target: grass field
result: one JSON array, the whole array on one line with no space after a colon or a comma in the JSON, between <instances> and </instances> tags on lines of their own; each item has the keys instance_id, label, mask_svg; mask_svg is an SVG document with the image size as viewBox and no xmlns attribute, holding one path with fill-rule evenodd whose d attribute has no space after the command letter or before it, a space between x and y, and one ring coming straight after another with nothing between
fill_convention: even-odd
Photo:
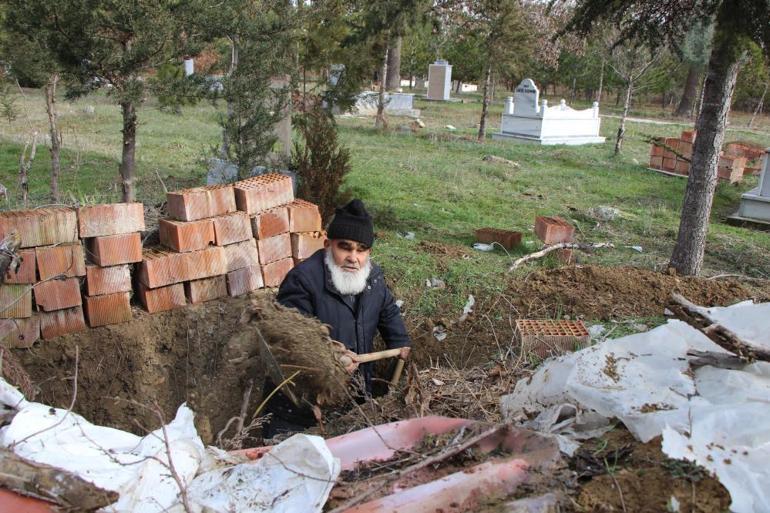
<instances>
[{"instance_id":1,"label":"grass field","mask_svg":"<svg viewBox=\"0 0 770 513\"><path fill-rule=\"evenodd\" d=\"M344 183L351 193L364 199L374 214L379 238L374 253L399 294L424 315L461 308L469 293L484 295L504 288L509 260L539 247L532 231L535 215L552 214L574 220L582 241L613 242L618 248L580 256L582 262L606 265L628 264L648 268L665 269L675 240L685 180L656 174L645 169L649 146L643 139L648 136L675 136L689 124L629 124L622 156L613 158L611 142L619 121L611 116L602 120L602 134L609 138L605 145L577 147L543 147L488 140L482 144L474 142L480 107L478 95L463 95L466 103L415 102L427 127L416 134L398 129L407 119L391 118L389 132L374 131L372 118L339 117L340 139L351 149L353 170ZM221 136L216 121L221 110L209 104L188 108L180 115L160 112L151 100L140 109L137 152L138 199L155 205L164 199L164 185L170 190L204 183L207 160ZM120 111L106 96L96 95L71 103L60 103L64 148L61 185L66 203L114 201L119 199ZM736 273L754 277L770 278L770 232L728 225L724 219L738 208L740 194L758 183L755 176L736 186L720 184L717 190L708 241L704 274ZM21 114L15 122L0 121L0 180L10 191L4 208L18 208L18 161L21 148L34 129L46 134L46 119L41 92L29 90L16 101ZM514 229L525 232L525 244L510 256L501 251L486 254L471 250L474 229L485 226ZM48 204L49 153L41 144L30 175L32 205ZM726 140L747 140L770 147L770 119L759 119L754 130L741 129L748 117L736 114ZM619 218L607 223L597 223L588 211L595 206L613 206L621 211ZM494 103L489 120L489 134L498 130L503 97ZM442 278L448 287L441 291L425 289L426 278ZM518 167L482 161L490 153L519 163ZM453 257L426 248L425 241L444 244ZM518 272L557 262L548 258ZM415 232L414 241L399 236L405 232ZM646 106L636 114L649 114L655 106ZM448 123L458 128L454 132L444 128ZM94 105L94 114L88 114L85 107ZM641 253L627 246L642 246Z\"/></svg>"}]
</instances>

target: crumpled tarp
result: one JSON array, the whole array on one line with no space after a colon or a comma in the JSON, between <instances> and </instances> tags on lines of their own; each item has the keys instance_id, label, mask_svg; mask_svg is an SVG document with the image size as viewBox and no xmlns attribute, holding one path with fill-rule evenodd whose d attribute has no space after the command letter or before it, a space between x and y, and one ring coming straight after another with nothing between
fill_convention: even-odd
<instances>
[{"instance_id":1,"label":"crumpled tarp","mask_svg":"<svg viewBox=\"0 0 770 513\"><path fill-rule=\"evenodd\" d=\"M537 416L528 424L559 435L564 449L574 448L575 432L592 431L603 428L596 414L607 419L618 418L642 443L663 434L663 451L671 457L695 461L715 474L731 494L732 510L738 513L756 513L770 511L770 401L770 363L758 362L736 371L705 366L691 372L687 351L692 350L727 353L699 331L680 321L671 320L666 324L647 332L607 341L574 353L548 360L529 378L518 382L513 393L500 398L504 418L510 421L520 420L524 414ZM729 307L708 309L709 314L726 327L760 347L770 346L770 303L756 304L745 302Z\"/></svg>"}]
</instances>

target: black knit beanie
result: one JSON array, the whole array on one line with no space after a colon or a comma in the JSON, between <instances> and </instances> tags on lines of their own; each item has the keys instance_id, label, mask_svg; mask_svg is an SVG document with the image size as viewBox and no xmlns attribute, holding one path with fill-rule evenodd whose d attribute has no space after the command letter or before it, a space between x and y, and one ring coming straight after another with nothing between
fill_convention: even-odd
<instances>
[{"instance_id":1,"label":"black knit beanie","mask_svg":"<svg viewBox=\"0 0 770 513\"><path fill-rule=\"evenodd\" d=\"M373 223L371 217L366 210L362 201L358 199L353 199L345 206L336 208L334 217L328 227L327 233L328 239L345 239L355 241L370 247L373 245L374 239Z\"/></svg>"}]
</instances>

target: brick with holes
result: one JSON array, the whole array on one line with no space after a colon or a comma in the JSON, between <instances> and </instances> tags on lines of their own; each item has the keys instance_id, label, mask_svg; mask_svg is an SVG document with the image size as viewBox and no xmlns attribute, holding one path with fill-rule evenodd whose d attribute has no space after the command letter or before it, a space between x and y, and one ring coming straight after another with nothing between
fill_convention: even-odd
<instances>
[{"instance_id":1,"label":"brick with holes","mask_svg":"<svg viewBox=\"0 0 770 513\"><path fill-rule=\"evenodd\" d=\"M215 242L216 246L224 246L252 239L252 231L251 222L248 214L244 212L236 212L216 217L211 219L214 228Z\"/></svg>"},{"instance_id":2,"label":"brick with holes","mask_svg":"<svg viewBox=\"0 0 770 513\"><path fill-rule=\"evenodd\" d=\"M211 219L205 219L193 221L179 221L168 219L161 219L159 222L159 233L160 241L162 245L178 252L183 252L196 251L204 249L215 242L215 238L214 225Z\"/></svg>"},{"instance_id":3,"label":"brick with holes","mask_svg":"<svg viewBox=\"0 0 770 513\"><path fill-rule=\"evenodd\" d=\"M145 230L144 209L142 203L136 202L134 203L117 203L85 206L78 208L78 221L80 238L87 238L140 232Z\"/></svg>"},{"instance_id":4,"label":"brick with holes","mask_svg":"<svg viewBox=\"0 0 770 513\"><path fill-rule=\"evenodd\" d=\"M84 308L89 327L96 327L117 324L130 321L132 317L129 292L119 292L117 293L85 297Z\"/></svg>"},{"instance_id":5,"label":"brick with holes","mask_svg":"<svg viewBox=\"0 0 770 513\"><path fill-rule=\"evenodd\" d=\"M533 354L540 358L571 352L587 345L591 339L583 321L559 320L537 320L521 319L516 321L515 331L521 345L521 355Z\"/></svg>"},{"instance_id":6,"label":"brick with holes","mask_svg":"<svg viewBox=\"0 0 770 513\"><path fill-rule=\"evenodd\" d=\"M486 227L475 230L476 241L488 244L495 242L503 246L506 250L510 250L521 244L522 236L522 232L493 228Z\"/></svg>"},{"instance_id":7,"label":"brick with holes","mask_svg":"<svg viewBox=\"0 0 770 513\"><path fill-rule=\"evenodd\" d=\"M304 233L291 233L292 258L300 261L309 257L318 250L324 248L324 244L326 240L326 232L308 232Z\"/></svg>"},{"instance_id":8,"label":"brick with holes","mask_svg":"<svg viewBox=\"0 0 770 513\"><path fill-rule=\"evenodd\" d=\"M538 238L546 244L553 244L565 242L574 242L575 227L562 218L555 216L537 216L535 224L535 232Z\"/></svg>"},{"instance_id":9,"label":"brick with holes","mask_svg":"<svg viewBox=\"0 0 770 513\"><path fill-rule=\"evenodd\" d=\"M31 286L24 284L0 284L0 318L12 319L19 318L28 318L32 316L32 290Z\"/></svg>"},{"instance_id":10,"label":"brick with holes","mask_svg":"<svg viewBox=\"0 0 770 513\"><path fill-rule=\"evenodd\" d=\"M186 297L191 304L197 304L219 298L227 296L228 292L227 287L227 279L225 275L190 281L184 283Z\"/></svg>"},{"instance_id":11,"label":"brick with holes","mask_svg":"<svg viewBox=\"0 0 770 513\"><path fill-rule=\"evenodd\" d=\"M289 232L313 232L321 230L321 218L318 206L312 203L300 199L296 199L291 203L287 205L289 220Z\"/></svg>"},{"instance_id":12,"label":"brick with holes","mask_svg":"<svg viewBox=\"0 0 770 513\"><path fill-rule=\"evenodd\" d=\"M108 236L103 236L91 238L86 240L87 254L88 260L100 266L112 266L140 262L142 259L142 241L140 233L131 233Z\"/></svg>"},{"instance_id":13,"label":"brick with holes","mask_svg":"<svg viewBox=\"0 0 770 513\"><path fill-rule=\"evenodd\" d=\"M39 310L47 312L75 307L82 304L80 289L80 279L76 278L56 279L38 283L35 287L34 292L34 297L35 303Z\"/></svg>"},{"instance_id":14,"label":"brick with holes","mask_svg":"<svg viewBox=\"0 0 770 513\"><path fill-rule=\"evenodd\" d=\"M131 277L129 265L121 265L106 267L91 265L86 266L86 291L89 296L93 296L107 294L112 294L122 292L128 292L132 290L131 281Z\"/></svg>"},{"instance_id":15,"label":"brick with holes","mask_svg":"<svg viewBox=\"0 0 770 513\"><path fill-rule=\"evenodd\" d=\"M268 173L236 182L234 186L237 209L252 214L290 203L294 200L292 182L290 177L276 173Z\"/></svg>"},{"instance_id":16,"label":"brick with holes","mask_svg":"<svg viewBox=\"0 0 770 513\"><path fill-rule=\"evenodd\" d=\"M35 249L26 249L24 250L19 250L18 253L20 260L18 268L14 271L9 268L6 274L4 283L13 284L31 284L37 281Z\"/></svg>"},{"instance_id":17,"label":"brick with holes","mask_svg":"<svg viewBox=\"0 0 770 513\"><path fill-rule=\"evenodd\" d=\"M257 265L252 265L247 267L232 271L227 274L227 287L229 295L233 297L239 296L260 288L264 286L261 266Z\"/></svg>"},{"instance_id":18,"label":"brick with holes","mask_svg":"<svg viewBox=\"0 0 770 513\"><path fill-rule=\"evenodd\" d=\"M51 207L47 208L0 212L0 240L15 231L20 238L20 247L25 248L78 242L78 224L76 210L66 207Z\"/></svg>"},{"instance_id":19,"label":"brick with holes","mask_svg":"<svg viewBox=\"0 0 770 513\"><path fill-rule=\"evenodd\" d=\"M50 312L40 312L40 319L41 335L44 340L48 340L71 333L81 331L87 328L81 306Z\"/></svg>"},{"instance_id":20,"label":"brick with holes","mask_svg":"<svg viewBox=\"0 0 770 513\"><path fill-rule=\"evenodd\" d=\"M165 311L185 306L186 304L185 288L182 282L162 287L151 289L147 288L144 284L139 283L137 287L137 291L140 301L143 306L149 313L153 313Z\"/></svg>"},{"instance_id":21,"label":"brick with holes","mask_svg":"<svg viewBox=\"0 0 770 513\"><path fill-rule=\"evenodd\" d=\"M0 319L0 345L9 348L30 348L40 337L40 316L34 313L31 317L18 319Z\"/></svg>"},{"instance_id":22,"label":"brick with holes","mask_svg":"<svg viewBox=\"0 0 770 513\"><path fill-rule=\"evenodd\" d=\"M289 257L266 264L262 266L262 271L264 286L267 287L278 287L282 282L288 273L293 268L294 264L293 258Z\"/></svg>"},{"instance_id":23,"label":"brick with holes","mask_svg":"<svg viewBox=\"0 0 770 513\"><path fill-rule=\"evenodd\" d=\"M74 277L85 276L86 272L85 265L84 251L81 243L75 244L65 244L56 246L40 247L35 249L36 255L37 267L40 280L46 280L58 276Z\"/></svg>"},{"instance_id":24,"label":"brick with holes","mask_svg":"<svg viewBox=\"0 0 770 513\"><path fill-rule=\"evenodd\" d=\"M287 233L265 239L257 240L259 263L265 265L283 259L292 257L292 250L290 234Z\"/></svg>"},{"instance_id":25,"label":"brick with holes","mask_svg":"<svg viewBox=\"0 0 770 513\"><path fill-rule=\"evenodd\" d=\"M289 232L289 221L288 210L286 206L277 207L254 214L251 218L253 236L257 239L263 239Z\"/></svg>"},{"instance_id":26,"label":"brick with holes","mask_svg":"<svg viewBox=\"0 0 770 513\"><path fill-rule=\"evenodd\" d=\"M236 211L236 206L233 186L228 184L200 187L167 193L167 207L169 216L174 219L182 221L193 221L222 215Z\"/></svg>"}]
</instances>

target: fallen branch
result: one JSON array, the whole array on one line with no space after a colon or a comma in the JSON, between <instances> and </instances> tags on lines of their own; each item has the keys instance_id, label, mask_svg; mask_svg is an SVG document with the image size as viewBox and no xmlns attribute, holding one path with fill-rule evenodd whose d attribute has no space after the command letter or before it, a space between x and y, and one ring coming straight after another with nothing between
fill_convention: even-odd
<instances>
[{"instance_id":1,"label":"fallen branch","mask_svg":"<svg viewBox=\"0 0 770 513\"><path fill-rule=\"evenodd\" d=\"M523 264L529 261L541 258L554 251L561 249L575 249L583 251L589 251L594 249L607 248L615 248L614 244L610 243L558 243L556 244L550 245L541 250L524 256L518 259L509 267L508 272L511 272Z\"/></svg>"},{"instance_id":2,"label":"fallen branch","mask_svg":"<svg viewBox=\"0 0 770 513\"><path fill-rule=\"evenodd\" d=\"M699 330L715 343L724 349L736 355L747 363L758 360L765 361L770 361L770 351L750 345L733 332L720 324L706 312L683 296L677 293L672 293L669 307L676 317Z\"/></svg>"}]
</instances>

